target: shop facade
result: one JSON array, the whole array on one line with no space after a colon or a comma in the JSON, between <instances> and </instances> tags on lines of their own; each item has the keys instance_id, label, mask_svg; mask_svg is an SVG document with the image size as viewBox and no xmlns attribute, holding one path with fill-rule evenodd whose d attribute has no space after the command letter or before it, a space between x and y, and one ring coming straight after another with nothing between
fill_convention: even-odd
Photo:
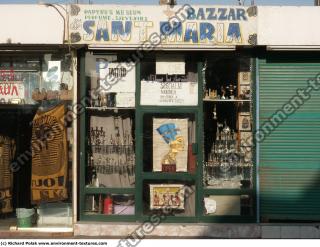
<instances>
[{"instance_id":1,"label":"shop facade","mask_svg":"<svg viewBox=\"0 0 320 247\"><path fill-rule=\"evenodd\" d=\"M20 236L21 230L30 234L43 231L58 232L65 236L72 236L74 219L73 210L75 198L73 191L76 150L75 139L76 134L72 114L72 107L75 101L76 78L76 53L64 44L67 34L65 26L67 17L64 6L40 5L1 5L0 9L1 15L7 20L1 24L0 68L1 74L0 81L1 149L1 183L1 218L0 222L1 236Z\"/></svg>"},{"instance_id":2,"label":"shop facade","mask_svg":"<svg viewBox=\"0 0 320 247\"><path fill-rule=\"evenodd\" d=\"M23 181L9 188L21 204L13 203L12 214L16 208L37 208L39 212L52 213L61 221L41 227L55 228L59 231L70 230L76 235L127 236L146 220L158 226L150 235L157 236L261 237L264 222L317 222L319 209L317 189L319 161L318 144L318 98L317 85L311 86L309 99L305 93L310 81L318 75L319 64L317 43L320 39L317 34L307 39L308 30L302 36L292 31L307 15L318 16L318 9L305 7L305 11L290 7L190 6L68 5L40 6L38 19L33 22L38 24L45 11L49 25L58 21L60 25L54 37L42 34L32 40L12 36L9 29L2 41L1 64L3 87L21 93L23 97L4 97L1 106L6 121L0 131L11 134L13 141L3 137L3 143L17 143L15 154L6 162L14 165L31 146L31 157L25 163L26 174L21 175L26 181L19 179L15 173L8 179ZM51 125L39 121L43 127L35 129L37 116L61 106L63 126L60 137L60 151L56 151L61 169L52 173L58 178L50 177L49 169L43 169L44 179L31 177L36 166L49 165L42 156L38 160L33 156L37 148L32 141L38 138L49 147L51 143L42 137ZM33 203L31 195L37 189L42 198ZM14 191L25 186L31 189L27 193ZM291 16L297 16L290 24L285 20ZM291 34L290 39L283 35L285 31ZM305 20L304 26L313 24ZM50 193L61 197L51 198Z\"/></svg>"},{"instance_id":3,"label":"shop facade","mask_svg":"<svg viewBox=\"0 0 320 247\"><path fill-rule=\"evenodd\" d=\"M116 61L117 56L122 58L115 65L136 62L135 73L135 101L131 100L130 110L134 109L135 125L132 130L135 150L135 186L124 190L114 189L112 184L96 188L93 181L86 180L84 193L80 193L80 221L122 222L121 216L128 221L145 221L162 209L168 196L159 191L170 191L172 185L195 192L194 202L188 197L184 203L195 205L181 213L173 206L165 222L178 223L223 223L317 222L318 209L316 188L309 183L318 184L317 174L319 161L317 146L317 91L313 89L311 100L302 99L296 92L317 76L318 35L307 38L310 29L306 28L301 33L293 31L300 26L314 27L314 23L308 20L307 15L315 19L319 9L311 7L282 7L220 8L216 6L145 7L159 10L151 15L143 15L144 6L135 12L128 6L115 7L103 6L104 12L98 7L86 6L84 11L88 16L84 17L80 9L76 19L83 20L84 29L72 30L71 35L79 37L75 43L85 43L89 46L84 61L94 55L98 64L90 70L95 70L96 76L92 81L112 81L109 89L113 99L119 95L122 102L121 90L112 88L113 76L107 73L106 61ZM123 102L118 106L106 96L106 103L92 102L80 123L82 129L89 137L81 134L86 141L81 148L87 155L80 165L83 175L86 179L85 164L98 162L98 167L106 165L108 177L115 169L106 156L90 151L91 131L95 121L89 120L92 115L101 117L110 110L117 114L123 110ZM170 140L160 130L176 119L175 127L184 118L188 119L188 137L182 138L189 141L185 168L173 165L164 157L158 158L161 141L155 136L159 133L170 147ZM105 197L109 203L118 192L131 194L131 215L123 216L107 213L102 210ZM146 37L157 40L156 32L165 37L155 48ZM183 91L183 82L195 83L197 90ZM122 28L116 22L120 20L139 20L137 24L123 21ZM104 179L99 170L95 173L99 183ZM181 10L186 7L186 17L181 23ZM109 21L104 24L103 19L107 12ZM132 47L136 47L136 52L130 53ZM286 21L294 17L292 24ZM291 33L290 39L283 34ZM81 86L86 81L82 76ZM89 92L84 87L80 92ZM189 129L195 125L195 132ZM160 18L156 13L164 13ZM139 23L143 18L144 24Z\"/></svg>"},{"instance_id":4,"label":"shop facade","mask_svg":"<svg viewBox=\"0 0 320 247\"><path fill-rule=\"evenodd\" d=\"M202 5L194 8L189 5L172 7L166 6L144 6L138 9L132 6L73 5L75 15L70 18L70 38L76 44L87 43L88 49L80 54L80 81L79 85L80 99L84 99L86 110L80 117L80 187L79 210L80 222L90 221L119 222L142 222L153 216L162 215L164 208L171 212L165 216L167 222L175 223L224 222L256 222L255 171L252 132L254 128L253 115L253 77L254 60L249 49L241 51L235 49L236 45L252 47L256 41L256 21L255 8L211 8ZM220 23L216 26L205 20L213 16L216 9ZM206 47L216 45L216 50L205 52ZM231 17L224 22L222 13ZM157 43L157 37L163 40ZM126 18L131 20L120 22Z\"/></svg>"}]
</instances>

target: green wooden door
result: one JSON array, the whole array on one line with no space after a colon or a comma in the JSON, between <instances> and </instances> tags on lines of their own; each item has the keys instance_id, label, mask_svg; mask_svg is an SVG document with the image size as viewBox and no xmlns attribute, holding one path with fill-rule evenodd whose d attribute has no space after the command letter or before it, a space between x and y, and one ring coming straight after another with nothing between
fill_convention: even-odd
<instances>
[{"instance_id":1,"label":"green wooden door","mask_svg":"<svg viewBox=\"0 0 320 247\"><path fill-rule=\"evenodd\" d=\"M307 54L299 55L284 53L270 54L259 60L259 79L260 87L259 94L260 102L259 115L261 135L260 146L260 201L261 217L272 220L320 220L320 89L309 86L308 79L315 79L320 72L320 60ZM297 89L306 90L302 93L298 94Z\"/></svg>"}]
</instances>

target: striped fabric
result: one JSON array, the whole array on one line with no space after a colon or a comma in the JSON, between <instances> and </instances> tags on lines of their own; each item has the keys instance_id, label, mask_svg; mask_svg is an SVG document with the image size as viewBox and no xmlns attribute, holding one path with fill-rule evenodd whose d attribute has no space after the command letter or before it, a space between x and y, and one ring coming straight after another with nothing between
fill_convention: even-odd
<instances>
[{"instance_id":1,"label":"striped fabric","mask_svg":"<svg viewBox=\"0 0 320 247\"><path fill-rule=\"evenodd\" d=\"M65 113L64 105L59 105L47 111L38 111L33 120L32 139L32 186L32 203L37 204L44 202L49 202L60 201L68 198L66 186L67 182L67 161L68 163L67 136L66 129L63 121Z\"/></svg>"},{"instance_id":2,"label":"striped fabric","mask_svg":"<svg viewBox=\"0 0 320 247\"><path fill-rule=\"evenodd\" d=\"M10 165L14 157L15 153L15 141L9 138L10 137L0 136L0 214L2 214L9 213L13 211L12 204L12 187L13 175L10 168Z\"/></svg>"}]
</instances>

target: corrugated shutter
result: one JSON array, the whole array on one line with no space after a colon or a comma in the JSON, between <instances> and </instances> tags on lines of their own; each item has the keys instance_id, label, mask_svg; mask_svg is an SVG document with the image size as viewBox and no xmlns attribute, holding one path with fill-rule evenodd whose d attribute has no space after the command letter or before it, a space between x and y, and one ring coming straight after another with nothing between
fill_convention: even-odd
<instances>
[{"instance_id":1,"label":"corrugated shutter","mask_svg":"<svg viewBox=\"0 0 320 247\"><path fill-rule=\"evenodd\" d=\"M265 140L260 143L260 195L261 217L269 219L292 220L320 220L320 91L312 91L312 97L268 136ZM259 60L260 96L260 126L285 104L296 94L296 90L306 88L308 79L315 78L320 71L320 60L300 57L294 57L286 58L285 54L265 58Z\"/></svg>"}]
</instances>

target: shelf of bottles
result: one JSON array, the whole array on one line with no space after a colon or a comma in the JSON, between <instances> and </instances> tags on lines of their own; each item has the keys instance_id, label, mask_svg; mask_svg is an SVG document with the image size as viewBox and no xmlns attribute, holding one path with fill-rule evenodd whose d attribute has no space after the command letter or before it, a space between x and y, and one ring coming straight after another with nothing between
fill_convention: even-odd
<instances>
[{"instance_id":1,"label":"shelf of bottles","mask_svg":"<svg viewBox=\"0 0 320 247\"><path fill-rule=\"evenodd\" d=\"M205 173L205 183L208 187L217 188L236 188L247 187L248 183L250 184L250 177L252 168L251 151L251 147L241 147L238 141L238 133L237 133L225 124L218 124L215 142L213 144L207 160L204 165Z\"/></svg>"},{"instance_id":2,"label":"shelf of bottles","mask_svg":"<svg viewBox=\"0 0 320 247\"><path fill-rule=\"evenodd\" d=\"M204 113L204 127L205 131L204 136L205 140L204 165L203 163L204 175L203 182L206 188L213 189L251 189L253 180L252 177L253 168L252 149L252 122L251 67L249 62L241 60L237 68L239 69L227 74L223 74L215 71L216 65L212 64L205 69L209 71L204 77L205 79L203 91ZM233 67L231 60L230 63L226 62L225 67ZM215 76L210 76L211 69L211 75L216 72ZM231 81L237 81L235 84Z\"/></svg>"}]
</instances>

